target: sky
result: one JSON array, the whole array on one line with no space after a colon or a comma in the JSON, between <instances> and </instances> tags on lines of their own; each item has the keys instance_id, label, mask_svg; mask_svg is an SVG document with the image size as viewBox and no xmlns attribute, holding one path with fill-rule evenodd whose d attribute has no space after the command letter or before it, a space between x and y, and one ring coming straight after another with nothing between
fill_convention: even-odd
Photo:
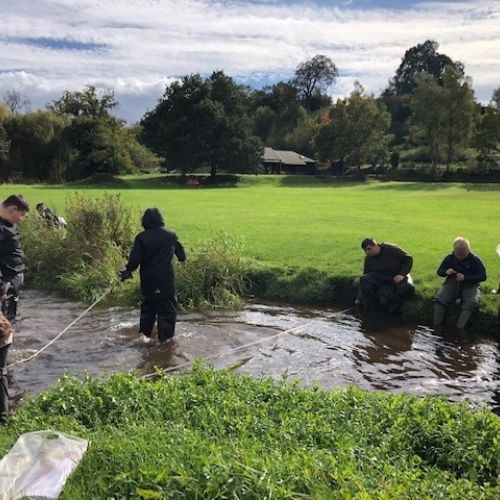
<instances>
[{"instance_id":1,"label":"sky","mask_svg":"<svg viewBox=\"0 0 500 500\"><path fill-rule=\"evenodd\" d=\"M197 73L208 76L215 70L222 70L239 82L257 88L290 79L298 65L318 54L328 55L339 69L339 79L328 91L334 99L348 95L357 79L369 93L379 95L395 72L407 49L428 39L439 42L439 51L465 64L466 74L472 78L477 98L484 103L490 100L493 89L500 87L500 0L440 1L341 0L80 0L0 0L0 98L7 90L16 89L30 98L34 110L60 97L64 90L80 90L89 84L102 88L112 88L120 104L115 113L130 123L138 121L146 111L153 109L168 84L186 74Z\"/></svg>"}]
</instances>

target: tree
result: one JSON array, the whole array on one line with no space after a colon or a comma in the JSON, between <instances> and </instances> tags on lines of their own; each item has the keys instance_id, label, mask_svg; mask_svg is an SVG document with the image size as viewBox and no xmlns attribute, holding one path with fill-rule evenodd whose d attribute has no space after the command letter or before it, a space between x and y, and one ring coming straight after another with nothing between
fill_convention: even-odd
<instances>
[{"instance_id":1,"label":"tree","mask_svg":"<svg viewBox=\"0 0 500 500\"><path fill-rule=\"evenodd\" d=\"M110 117L110 111L118 105L114 95L114 91L110 89L103 89L97 90L95 86L89 85L82 91L78 91L72 92L68 91L64 91L62 97L48 105L47 107L59 114L66 114L74 117L78 117L82 116L95 118Z\"/></svg>"},{"instance_id":2,"label":"tree","mask_svg":"<svg viewBox=\"0 0 500 500\"><path fill-rule=\"evenodd\" d=\"M20 90L16 89L10 89L5 91L3 95L3 101L10 111L12 116L14 116L24 110L28 110L31 106L31 102L28 97L23 95Z\"/></svg>"},{"instance_id":3,"label":"tree","mask_svg":"<svg viewBox=\"0 0 500 500\"><path fill-rule=\"evenodd\" d=\"M462 76L464 72L463 63L452 61L447 55L438 53L439 44L436 41L428 40L411 48L406 51L402 61L396 72L394 79L390 82L390 86L385 92L390 95L397 95L399 96L412 94L415 90L416 86L416 77L420 74L424 73L431 76L437 82L442 83L446 68L451 65Z\"/></svg>"},{"instance_id":4,"label":"tree","mask_svg":"<svg viewBox=\"0 0 500 500\"><path fill-rule=\"evenodd\" d=\"M232 171L254 171L258 170L262 145L259 139L251 133L251 123L248 112L249 102L247 88L238 85L221 71L216 71L208 78L202 79L200 75L185 75L180 82L175 82L166 88L164 95L154 110L146 114L140 124L143 128L142 137L146 144L158 154L167 158L168 162L184 174L205 165L209 166L212 177L221 169Z\"/></svg>"},{"instance_id":5,"label":"tree","mask_svg":"<svg viewBox=\"0 0 500 500\"><path fill-rule=\"evenodd\" d=\"M388 88L383 92L381 99L391 114L391 132L394 136L394 144L402 144L409 133L409 127L408 123L411 116L411 98L416 88L418 75L427 74L438 83L442 85L446 67L451 66L459 73L463 75L463 65L459 62L454 62L446 55L436 52L439 46L437 42L428 40L411 48L406 51L393 79L389 83Z\"/></svg>"},{"instance_id":6,"label":"tree","mask_svg":"<svg viewBox=\"0 0 500 500\"><path fill-rule=\"evenodd\" d=\"M343 164L355 165L360 173L361 165L369 159L374 154L380 154L381 148L387 147L390 116L384 107L371 96L365 95L363 87L356 82L354 90L348 98L338 100L333 106L330 113L330 121L319 128L316 143L318 154L321 160L337 161Z\"/></svg>"},{"instance_id":7,"label":"tree","mask_svg":"<svg viewBox=\"0 0 500 500\"><path fill-rule=\"evenodd\" d=\"M71 161L70 150L63 137L63 133L68 123L67 118L46 110L27 113L13 117L6 125L11 144L9 159L9 171L19 173L25 178L45 181L49 179L62 180Z\"/></svg>"},{"instance_id":8,"label":"tree","mask_svg":"<svg viewBox=\"0 0 500 500\"><path fill-rule=\"evenodd\" d=\"M475 105L473 92L470 80L452 66L450 66L444 71L442 85L430 75L426 74L419 75L416 80L416 88L411 101L412 117L411 131L416 142L422 144L428 148L430 159L434 169L440 161L445 161L448 172L450 164L456 159L459 150L468 145L472 128Z\"/></svg>"},{"instance_id":9,"label":"tree","mask_svg":"<svg viewBox=\"0 0 500 500\"><path fill-rule=\"evenodd\" d=\"M483 108L477 120L473 140L473 144L478 152L477 158L478 166L481 170L486 171L497 166L497 155L500 150L500 87L493 92L492 100L489 105Z\"/></svg>"},{"instance_id":10,"label":"tree","mask_svg":"<svg viewBox=\"0 0 500 500\"><path fill-rule=\"evenodd\" d=\"M330 104L330 98L324 94L329 86L333 84L338 76L338 70L336 66L329 57L322 55L316 55L311 59L300 64L297 68L293 79L290 83L297 88L299 95L302 99L306 108L311 112L325 105Z\"/></svg>"},{"instance_id":11,"label":"tree","mask_svg":"<svg viewBox=\"0 0 500 500\"><path fill-rule=\"evenodd\" d=\"M127 139L121 131L124 127L123 122L109 113L118 104L114 96L114 92L108 89L98 90L93 86L88 86L82 91L65 91L60 99L52 102L48 107L57 114L68 117L70 121L63 134L66 142L72 150L72 160L71 165L67 172L68 179L77 179L90 176L95 173L108 173L115 174L130 171L130 156L127 150Z\"/></svg>"}]
</instances>

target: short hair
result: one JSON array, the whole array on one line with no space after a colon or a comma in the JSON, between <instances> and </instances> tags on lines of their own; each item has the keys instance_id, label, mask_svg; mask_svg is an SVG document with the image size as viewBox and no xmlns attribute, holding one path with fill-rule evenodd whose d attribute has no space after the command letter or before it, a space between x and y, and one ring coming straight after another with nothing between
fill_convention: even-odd
<instances>
[{"instance_id":1,"label":"short hair","mask_svg":"<svg viewBox=\"0 0 500 500\"><path fill-rule=\"evenodd\" d=\"M370 237L366 237L368 238L364 238L361 243L361 248L364 250L368 247L377 245L377 241L374 239Z\"/></svg>"},{"instance_id":2,"label":"short hair","mask_svg":"<svg viewBox=\"0 0 500 500\"><path fill-rule=\"evenodd\" d=\"M20 211L25 212L29 212L29 205L28 203L22 195L11 195L2 202L2 206L6 208L11 207L15 207Z\"/></svg>"},{"instance_id":3,"label":"short hair","mask_svg":"<svg viewBox=\"0 0 500 500\"><path fill-rule=\"evenodd\" d=\"M453 242L453 248L456 249L461 249L470 251L470 243L468 239L464 237L457 237Z\"/></svg>"},{"instance_id":4,"label":"short hair","mask_svg":"<svg viewBox=\"0 0 500 500\"><path fill-rule=\"evenodd\" d=\"M44 206L44 204L45 203L41 202L37 204L36 207L37 211L40 207Z\"/></svg>"}]
</instances>

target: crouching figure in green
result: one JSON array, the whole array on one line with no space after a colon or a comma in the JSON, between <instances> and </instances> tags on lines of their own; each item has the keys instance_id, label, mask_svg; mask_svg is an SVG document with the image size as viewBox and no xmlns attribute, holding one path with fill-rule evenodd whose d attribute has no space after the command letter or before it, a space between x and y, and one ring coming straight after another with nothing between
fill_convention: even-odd
<instances>
[{"instance_id":1,"label":"crouching figure in green","mask_svg":"<svg viewBox=\"0 0 500 500\"><path fill-rule=\"evenodd\" d=\"M440 288L435 300L434 313L434 328L440 328L444 321L447 307L454 301L460 301L461 311L456 324L457 329L464 330L473 313L479 308L480 298L479 284L487 279L485 267L479 257L470 252L470 243L466 238L458 237L453 241L453 252L444 258L437 271L438 275L446 279Z\"/></svg>"}]
</instances>

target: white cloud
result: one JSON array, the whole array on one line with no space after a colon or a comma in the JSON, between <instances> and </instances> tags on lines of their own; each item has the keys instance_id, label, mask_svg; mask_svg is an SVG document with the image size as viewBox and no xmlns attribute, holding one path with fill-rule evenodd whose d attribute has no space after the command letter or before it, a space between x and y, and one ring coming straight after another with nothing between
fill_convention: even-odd
<instances>
[{"instance_id":1,"label":"white cloud","mask_svg":"<svg viewBox=\"0 0 500 500\"><path fill-rule=\"evenodd\" d=\"M465 63L466 71L473 79L480 98L487 101L493 88L500 85L500 4L498 0L443 2L425 2L406 10L360 9L337 7L326 8L309 3L275 3L215 2L204 0L2 0L2 15L0 19L0 93L13 86L20 87L39 105L57 97L65 89L78 89L89 83L115 88L122 104L119 114L135 120L161 96L166 83L183 74L197 72L206 74L218 68L244 81L256 83L289 78L298 64L318 53L328 54L338 65L341 77L332 94L344 95L351 90L353 80L358 79L369 92L379 93L394 73L406 49L429 38L440 42L440 51ZM98 50L64 50L23 43L28 38L45 44L51 40L102 45Z\"/></svg>"}]
</instances>

